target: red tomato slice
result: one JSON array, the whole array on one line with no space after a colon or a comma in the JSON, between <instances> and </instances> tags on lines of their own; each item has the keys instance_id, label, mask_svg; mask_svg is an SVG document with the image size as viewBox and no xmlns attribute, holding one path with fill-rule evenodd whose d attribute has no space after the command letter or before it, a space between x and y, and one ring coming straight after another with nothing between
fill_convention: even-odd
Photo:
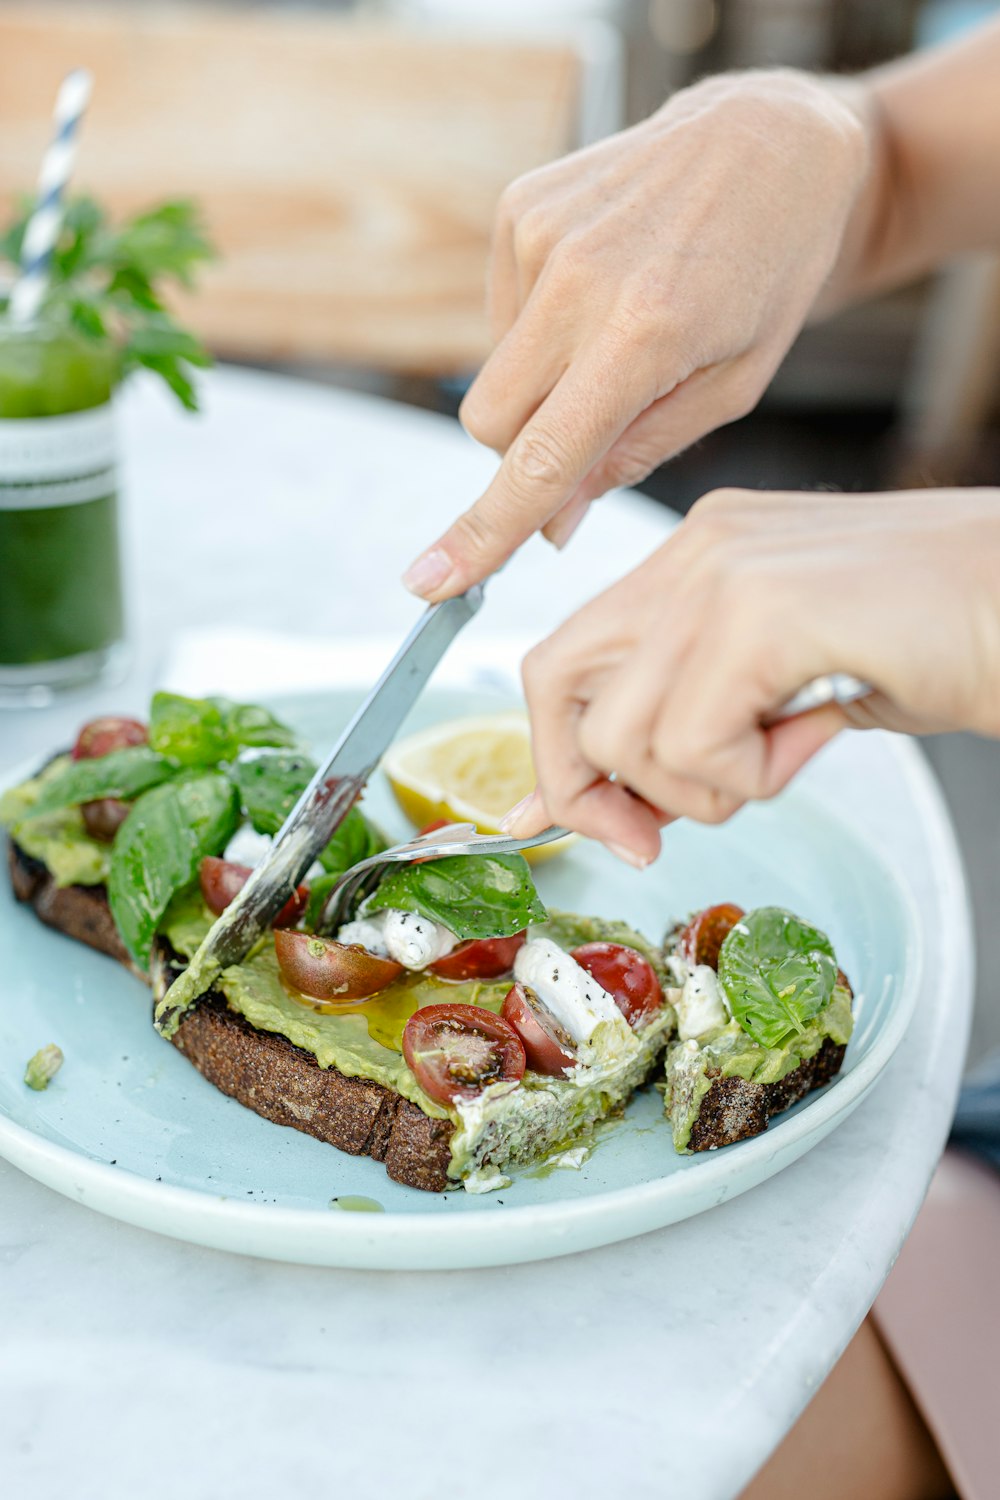
<instances>
[{"instance_id":1,"label":"red tomato slice","mask_svg":"<svg viewBox=\"0 0 1000 1500\"><path fill-rule=\"evenodd\" d=\"M563 1077L567 1069L576 1066L578 1060L571 1048L571 1040L552 1015L521 984L515 983L509 991L502 1006L501 1015L518 1033L524 1047L528 1067L544 1076Z\"/></svg>"},{"instance_id":2,"label":"red tomato slice","mask_svg":"<svg viewBox=\"0 0 1000 1500\"><path fill-rule=\"evenodd\" d=\"M501 1081L519 1081L526 1070L525 1049L518 1034L506 1020L483 1008L461 1004L435 1004L418 1009L408 1020L403 1035L403 1053L420 1086L429 1097L439 1103L448 1104L459 1098L474 1098L490 1084Z\"/></svg>"},{"instance_id":3,"label":"red tomato slice","mask_svg":"<svg viewBox=\"0 0 1000 1500\"><path fill-rule=\"evenodd\" d=\"M663 994L657 975L647 960L635 950L624 945L607 942L594 942L581 946L572 952L572 956L613 998L632 1028L644 1023L663 1003Z\"/></svg>"},{"instance_id":4,"label":"red tomato slice","mask_svg":"<svg viewBox=\"0 0 1000 1500\"><path fill-rule=\"evenodd\" d=\"M743 908L733 904L719 904L705 909L694 916L681 933L677 942L677 954L690 964L705 964L717 971L720 948L727 935L745 914Z\"/></svg>"},{"instance_id":5,"label":"red tomato slice","mask_svg":"<svg viewBox=\"0 0 1000 1500\"><path fill-rule=\"evenodd\" d=\"M303 993L317 999L347 1001L365 999L385 988L403 973L403 966L393 961L376 956L360 945L348 945L306 933L277 930L274 935L276 953L281 971L290 984Z\"/></svg>"},{"instance_id":6,"label":"red tomato slice","mask_svg":"<svg viewBox=\"0 0 1000 1500\"><path fill-rule=\"evenodd\" d=\"M92 837L105 842L112 842L119 828L131 810L131 804L119 798L104 798L82 804L81 808L84 824L88 833Z\"/></svg>"},{"instance_id":7,"label":"red tomato slice","mask_svg":"<svg viewBox=\"0 0 1000 1500\"><path fill-rule=\"evenodd\" d=\"M461 944L450 953L427 966L436 976L450 980L491 979L502 977L512 970L516 953L526 942L526 933L522 932L510 937L467 941Z\"/></svg>"},{"instance_id":8,"label":"red tomato slice","mask_svg":"<svg viewBox=\"0 0 1000 1500\"><path fill-rule=\"evenodd\" d=\"M442 817L431 821L419 830L417 837L422 837L445 827L450 826L448 819Z\"/></svg>"},{"instance_id":9,"label":"red tomato slice","mask_svg":"<svg viewBox=\"0 0 1000 1500\"><path fill-rule=\"evenodd\" d=\"M246 883L252 872L250 867L216 857L208 856L202 859L199 872L199 882L206 903L214 914L219 915L225 910ZM289 927L299 920L308 901L309 891L307 886L299 885L294 894L280 911L272 923L274 927Z\"/></svg>"},{"instance_id":10,"label":"red tomato slice","mask_svg":"<svg viewBox=\"0 0 1000 1500\"><path fill-rule=\"evenodd\" d=\"M134 719L114 716L103 716L90 721L81 728L72 751L72 758L76 760L102 757L112 751L148 743L148 730L146 725Z\"/></svg>"}]
</instances>

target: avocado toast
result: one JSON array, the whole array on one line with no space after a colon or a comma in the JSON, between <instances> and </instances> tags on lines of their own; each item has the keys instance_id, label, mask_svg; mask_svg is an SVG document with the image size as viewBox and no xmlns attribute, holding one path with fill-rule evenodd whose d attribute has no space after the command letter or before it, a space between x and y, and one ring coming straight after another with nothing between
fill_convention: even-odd
<instances>
[{"instance_id":1,"label":"avocado toast","mask_svg":"<svg viewBox=\"0 0 1000 1500\"><path fill-rule=\"evenodd\" d=\"M375 894L383 906L363 919L371 929L396 923L446 933L421 911L418 885L448 890L451 927L432 973L419 953L404 965L383 958L397 973L374 994L304 993L283 970L272 933L181 1019L171 1040L213 1084L257 1112L355 1153L382 1159L394 1180L433 1191L463 1184L475 1190L500 1184L506 1166L541 1161L620 1108L657 1065L674 1019L662 996L657 950L635 933L632 957L649 974L654 1002L633 1025L562 948L563 982L571 969L580 980L555 1024L540 1004L541 1023L562 1038L567 1056L552 1059L524 1045L500 1012L515 978L518 950L546 953L557 937L520 856L501 856L484 868L475 860L447 860L404 872L393 893L387 880ZM4 796L0 813L10 832L10 868L14 891L43 921L125 963L162 998L221 908L211 866L248 874L236 861L238 841L274 835L313 768L288 731L260 709L159 694L154 700L148 741L105 742L91 724L82 733L74 757L63 755ZM384 844L380 834L356 807L338 830L310 879L309 910L292 912L293 927L277 935L378 964L373 951L311 934L311 918L342 871ZM407 1022L419 1011L423 1023L442 1008L448 1013L412 1055L406 1051ZM573 939L600 937L601 928L574 918ZM443 1037L450 1075L433 1077Z\"/></svg>"},{"instance_id":2,"label":"avocado toast","mask_svg":"<svg viewBox=\"0 0 1000 1500\"><path fill-rule=\"evenodd\" d=\"M667 1102L678 1150L702 1150L760 1132L770 1115L837 1071L850 1022L818 985L812 1019L781 1045L762 1049L725 1001L713 1025L692 1033L692 979L704 986L702 951L685 972L678 932L659 948L622 923L544 911L521 856L449 858L392 873L335 937L314 931L326 894L344 870L384 845L380 834L355 807L269 933L180 1019L170 1039L212 1084L257 1113L353 1153L381 1160L395 1181L431 1191L460 1186L476 1192L503 1185L510 1167L539 1164L584 1143L595 1125L623 1108L668 1050ZM289 731L260 708L157 694L149 730L133 723L127 742L87 725L76 748L4 796L0 813L10 832L10 869L15 894L46 922L124 963L162 998L250 870L243 864L280 826L313 768Z\"/></svg>"}]
</instances>

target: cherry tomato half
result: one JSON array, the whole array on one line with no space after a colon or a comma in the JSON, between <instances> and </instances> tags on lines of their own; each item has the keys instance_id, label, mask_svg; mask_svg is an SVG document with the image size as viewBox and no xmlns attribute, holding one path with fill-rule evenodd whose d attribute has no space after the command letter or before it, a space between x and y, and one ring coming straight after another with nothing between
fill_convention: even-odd
<instances>
[{"instance_id":1,"label":"cherry tomato half","mask_svg":"<svg viewBox=\"0 0 1000 1500\"><path fill-rule=\"evenodd\" d=\"M510 937L467 941L461 944L450 953L430 964L428 968L436 976L450 980L491 979L502 977L512 970L515 956L527 939L524 931Z\"/></svg>"},{"instance_id":2,"label":"cherry tomato half","mask_svg":"<svg viewBox=\"0 0 1000 1500\"><path fill-rule=\"evenodd\" d=\"M709 907L694 916L680 934L677 944L677 954L689 964L704 964L717 971L721 945L732 929L745 915L744 910L737 905L725 903Z\"/></svg>"},{"instance_id":3,"label":"cherry tomato half","mask_svg":"<svg viewBox=\"0 0 1000 1500\"><path fill-rule=\"evenodd\" d=\"M563 1077L567 1069L576 1066L578 1060L571 1048L571 1039L551 1014L520 984L516 983L510 989L503 1003L501 1015L517 1032L524 1047L528 1067L544 1076Z\"/></svg>"},{"instance_id":4,"label":"cherry tomato half","mask_svg":"<svg viewBox=\"0 0 1000 1500\"><path fill-rule=\"evenodd\" d=\"M636 1028L661 1006L663 999L660 983L654 970L647 960L632 948L619 944L607 942L594 942L581 946L572 952L572 956L612 997L631 1026Z\"/></svg>"},{"instance_id":5,"label":"cherry tomato half","mask_svg":"<svg viewBox=\"0 0 1000 1500\"><path fill-rule=\"evenodd\" d=\"M250 867L216 857L208 856L202 859L199 871L199 882L206 903L214 914L219 915L225 910L246 883L252 872ZM308 886L299 885L294 894L276 916L272 924L275 928L292 926L301 917L309 896Z\"/></svg>"},{"instance_id":6,"label":"cherry tomato half","mask_svg":"<svg viewBox=\"0 0 1000 1500\"><path fill-rule=\"evenodd\" d=\"M385 988L403 973L403 966L393 961L376 956L360 945L348 945L307 933L279 930L274 933L275 948L281 971L290 984L303 993L317 999L347 1001L365 999Z\"/></svg>"},{"instance_id":7,"label":"cherry tomato half","mask_svg":"<svg viewBox=\"0 0 1000 1500\"><path fill-rule=\"evenodd\" d=\"M82 804L81 809L84 824L91 837L106 842L112 842L119 828L131 810L131 804L119 798L102 798Z\"/></svg>"},{"instance_id":8,"label":"cherry tomato half","mask_svg":"<svg viewBox=\"0 0 1000 1500\"><path fill-rule=\"evenodd\" d=\"M439 1103L448 1104L459 1098L474 1098L490 1084L501 1081L519 1081L526 1070L525 1049L518 1034L506 1020L483 1008L461 1004L435 1004L418 1009L408 1020L403 1035L403 1053L420 1086L429 1097Z\"/></svg>"},{"instance_id":9,"label":"cherry tomato half","mask_svg":"<svg viewBox=\"0 0 1000 1500\"><path fill-rule=\"evenodd\" d=\"M148 730L146 725L134 719L112 716L103 716L90 721L81 728L72 751L73 760L99 758L115 750L148 743Z\"/></svg>"}]
</instances>

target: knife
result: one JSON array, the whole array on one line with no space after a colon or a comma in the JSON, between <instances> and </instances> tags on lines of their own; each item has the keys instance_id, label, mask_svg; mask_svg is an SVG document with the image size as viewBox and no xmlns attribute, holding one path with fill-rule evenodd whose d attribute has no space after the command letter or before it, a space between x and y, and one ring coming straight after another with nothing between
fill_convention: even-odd
<instances>
[{"instance_id":1,"label":"knife","mask_svg":"<svg viewBox=\"0 0 1000 1500\"><path fill-rule=\"evenodd\" d=\"M265 858L210 930L183 973L178 976L156 1006L154 1019L157 1030L167 1038L174 1035L186 1010L214 984L222 970L241 961L265 931L350 810L449 645L482 606L483 586L479 583L462 594L426 609L292 810Z\"/></svg>"}]
</instances>

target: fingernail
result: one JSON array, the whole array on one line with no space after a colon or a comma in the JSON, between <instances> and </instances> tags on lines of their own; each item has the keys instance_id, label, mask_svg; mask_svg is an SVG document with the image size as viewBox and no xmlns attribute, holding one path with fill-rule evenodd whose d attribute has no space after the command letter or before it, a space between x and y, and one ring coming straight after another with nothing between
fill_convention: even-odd
<instances>
[{"instance_id":1,"label":"fingernail","mask_svg":"<svg viewBox=\"0 0 1000 1500\"><path fill-rule=\"evenodd\" d=\"M453 571L453 562L445 551L439 548L433 548L418 557L403 575L402 580L406 588L416 594L421 596L438 588L444 584Z\"/></svg>"},{"instance_id":2,"label":"fingernail","mask_svg":"<svg viewBox=\"0 0 1000 1500\"><path fill-rule=\"evenodd\" d=\"M609 841L605 845L613 854L636 869L646 869L651 862L650 858L628 847Z\"/></svg>"},{"instance_id":3,"label":"fingernail","mask_svg":"<svg viewBox=\"0 0 1000 1500\"><path fill-rule=\"evenodd\" d=\"M499 824L501 831L509 834L523 815L535 801L537 793L533 791L516 804L504 815Z\"/></svg>"},{"instance_id":4,"label":"fingernail","mask_svg":"<svg viewBox=\"0 0 1000 1500\"><path fill-rule=\"evenodd\" d=\"M552 520L546 529L546 537L557 550L562 550L567 544L582 522L588 511L590 502L585 497L575 502L571 500Z\"/></svg>"}]
</instances>

